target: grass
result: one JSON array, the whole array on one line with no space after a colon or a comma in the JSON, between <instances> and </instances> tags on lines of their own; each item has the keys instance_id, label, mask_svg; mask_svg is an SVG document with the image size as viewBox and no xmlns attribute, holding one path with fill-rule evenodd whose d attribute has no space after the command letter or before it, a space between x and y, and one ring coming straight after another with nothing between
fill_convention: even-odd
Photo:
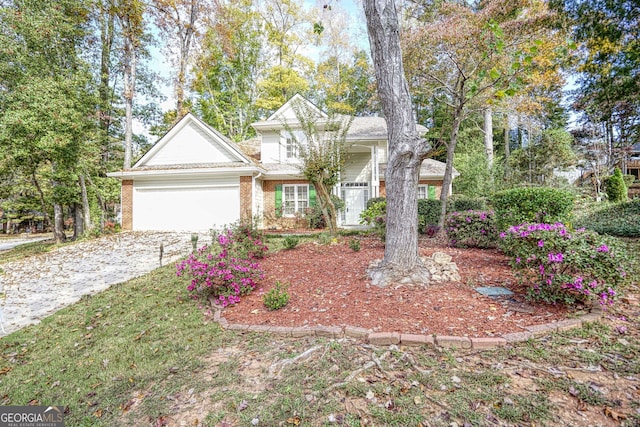
<instances>
[{"instance_id":1,"label":"grass","mask_svg":"<svg viewBox=\"0 0 640 427\"><path fill-rule=\"evenodd\" d=\"M555 425L573 415L577 404L594 425L607 423L614 414L622 414L619 425L640 425L636 399L624 397L638 385L631 379L640 376L639 319L611 311L603 321L493 351L479 353L427 347L375 347L351 340L330 340L317 338L285 339L263 334L238 334L218 328L207 308L188 298L184 280L176 277L171 265L84 299L31 326L0 339L0 405L51 404L68 406L67 426L162 425L170 420L208 426L250 425L257 420L258 425L345 426L376 425L402 426L496 425ZM622 336L614 326L623 322L630 331ZM271 367L287 361L278 375ZM310 349L316 349L305 358L295 359ZM269 237L269 245L283 237Z\"/></svg>"}]
</instances>

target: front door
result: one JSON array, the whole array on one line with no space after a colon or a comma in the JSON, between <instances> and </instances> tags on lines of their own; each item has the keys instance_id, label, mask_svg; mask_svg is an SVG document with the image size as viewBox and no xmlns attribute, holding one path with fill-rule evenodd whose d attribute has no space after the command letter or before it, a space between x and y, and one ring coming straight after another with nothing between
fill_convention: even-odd
<instances>
[{"instance_id":1,"label":"front door","mask_svg":"<svg viewBox=\"0 0 640 427\"><path fill-rule=\"evenodd\" d=\"M345 207L343 213L343 225L356 225L360 224L360 214L366 207L366 202L368 194L368 185L365 183L343 183L342 192L342 198L345 203Z\"/></svg>"}]
</instances>

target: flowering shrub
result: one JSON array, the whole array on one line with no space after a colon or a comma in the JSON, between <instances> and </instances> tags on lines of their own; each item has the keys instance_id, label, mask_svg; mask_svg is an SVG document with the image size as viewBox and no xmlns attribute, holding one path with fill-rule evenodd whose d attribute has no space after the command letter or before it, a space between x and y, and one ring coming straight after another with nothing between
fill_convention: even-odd
<instances>
[{"instance_id":1,"label":"flowering shrub","mask_svg":"<svg viewBox=\"0 0 640 427\"><path fill-rule=\"evenodd\" d=\"M222 242L225 242L227 250L230 250L236 258L240 258L263 259L269 249L264 243L264 234L249 223L241 223L233 225L221 232L212 231L212 242L214 245L218 244L222 245Z\"/></svg>"},{"instance_id":2,"label":"flowering shrub","mask_svg":"<svg viewBox=\"0 0 640 427\"><path fill-rule=\"evenodd\" d=\"M567 304L578 302L587 303L597 301L603 306L612 305L619 288L626 282L625 255L622 249L617 247L608 239L595 233L581 229L572 232L561 223L549 224L540 223L532 224L525 224L510 227L506 232L500 233L500 247L503 252L512 258L511 264L516 270L521 279L532 285L528 293L531 298L548 302L561 302Z\"/></svg>"},{"instance_id":3,"label":"flowering shrub","mask_svg":"<svg viewBox=\"0 0 640 427\"><path fill-rule=\"evenodd\" d=\"M464 212L453 212L446 217L445 228L451 246L460 247L474 247L483 248L496 247L498 236L494 213L493 211L468 211Z\"/></svg>"},{"instance_id":4,"label":"flowering shrub","mask_svg":"<svg viewBox=\"0 0 640 427\"><path fill-rule=\"evenodd\" d=\"M257 281L263 278L263 273L255 259L257 253L261 258L267 249L262 243L252 239L248 239L246 234L236 233L229 229L217 235L212 246L205 245L190 255L187 259L176 265L176 273L178 277L186 275L192 279L187 288L194 298L214 296L222 307L240 302L240 296L245 295L254 290L257 285Z\"/></svg>"}]
</instances>

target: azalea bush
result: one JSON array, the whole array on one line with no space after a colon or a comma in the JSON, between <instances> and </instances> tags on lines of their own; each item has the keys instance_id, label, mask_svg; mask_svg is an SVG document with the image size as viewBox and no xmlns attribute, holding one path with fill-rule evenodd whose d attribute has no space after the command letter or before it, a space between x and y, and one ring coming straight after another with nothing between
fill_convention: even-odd
<instances>
[{"instance_id":1,"label":"azalea bush","mask_svg":"<svg viewBox=\"0 0 640 427\"><path fill-rule=\"evenodd\" d=\"M466 247L489 248L496 247L498 236L496 225L495 216L493 211L476 211L471 210L464 212L453 212L446 217L445 228L450 245L456 247Z\"/></svg>"},{"instance_id":2,"label":"azalea bush","mask_svg":"<svg viewBox=\"0 0 640 427\"><path fill-rule=\"evenodd\" d=\"M224 307L230 304L234 304L240 301L240 296L248 294L256 288L257 282L263 278L263 273L256 259L263 257L268 247L254 237L249 238L246 233L239 233L232 229L228 229L223 232L217 234L211 246L205 245L196 250L185 260L176 265L176 275L191 278L190 284L186 287L194 299L211 296L215 297L220 305Z\"/></svg>"},{"instance_id":3,"label":"azalea bush","mask_svg":"<svg viewBox=\"0 0 640 427\"><path fill-rule=\"evenodd\" d=\"M546 302L572 304L578 302L585 304L596 301L603 306L612 305L620 289L628 281L626 253L611 239L583 229L571 231L562 223L548 224L542 223L524 224L510 227L507 231L500 234L500 249L511 258L511 264L522 281L530 285L529 295L532 299Z\"/></svg>"}]
</instances>

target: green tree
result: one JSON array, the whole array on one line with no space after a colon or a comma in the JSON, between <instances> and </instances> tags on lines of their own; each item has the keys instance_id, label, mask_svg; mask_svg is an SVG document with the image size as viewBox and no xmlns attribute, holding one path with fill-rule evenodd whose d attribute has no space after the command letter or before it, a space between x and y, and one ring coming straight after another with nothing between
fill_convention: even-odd
<instances>
[{"instance_id":1,"label":"green tree","mask_svg":"<svg viewBox=\"0 0 640 427\"><path fill-rule=\"evenodd\" d=\"M90 3L81 0L45 1L22 0L5 3L0 10L0 21L4 30L0 34L0 86L4 89L0 99L0 153L0 170L3 176L14 183L22 181L22 187L31 186L36 189L44 213L53 212L55 241L64 241L63 205L79 205L78 179L84 160L94 154L93 148L95 123L93 115L96 100L93 95L92 81L87 65L78 54L86 41Z\"/></svg>"},{"instance_id":2,"label":"green tree","mask_svg":"<svg viewBox=\"0 0 640 427\"><path fill-rule=\"evenodd\" d=\"M640 93L638 89L638 76L640 72L640 18L637 1L633 0L555 0L550 3L566 17L565 23L573 31L573 37L580 46L579 54L575 56L578 88L574 94L574 108L583 114L585 122L601 127L604 131L604 138L608 147L606 160L610 168L623 156L626 149L638 140L640 108Z\"/></svg>"},{"instance_id":3,"label":"green tree","mask_svg":"<svg viewBox=\"0 0 640 427\"><path fill-rule=\"evenodd\" d=\"M256 134L250 124L259 119L260 111L256 105L258 94L257 82L262 68L263 47L261 41L261 32L260 15L254 10L255 6L252 0L220 2L216 9L212 25L208 27L204 36L201 52L196 61L193 89L198 94L194 109L205 121L235 141L242 141Z\"/></svg>"},{"instance_id":4,"label":"green tree","mask_svg":"<svg viewBox=\"0 0 640 427\"><path fill-rule=\"evenodd\" d=\"M517 94L517 79L530 65L537 50L535 39L548 16L548 12L543 2L516 1L507 3L497 0L491 0L477 4L470 4L450 1L438 2L419 11L419 18L406 34L404 41L404 56L412 75L410 80L417 94L423 92L422 99L434 100L445 105L449 116L441 122L446 126L433 136L443 141L447 148L446 168L441 195L442 204L441 229L446 217L447 199L453 176L454 156L461 124L473 109L487 110L490 101Z\"/></svg>"}]
</instances>

